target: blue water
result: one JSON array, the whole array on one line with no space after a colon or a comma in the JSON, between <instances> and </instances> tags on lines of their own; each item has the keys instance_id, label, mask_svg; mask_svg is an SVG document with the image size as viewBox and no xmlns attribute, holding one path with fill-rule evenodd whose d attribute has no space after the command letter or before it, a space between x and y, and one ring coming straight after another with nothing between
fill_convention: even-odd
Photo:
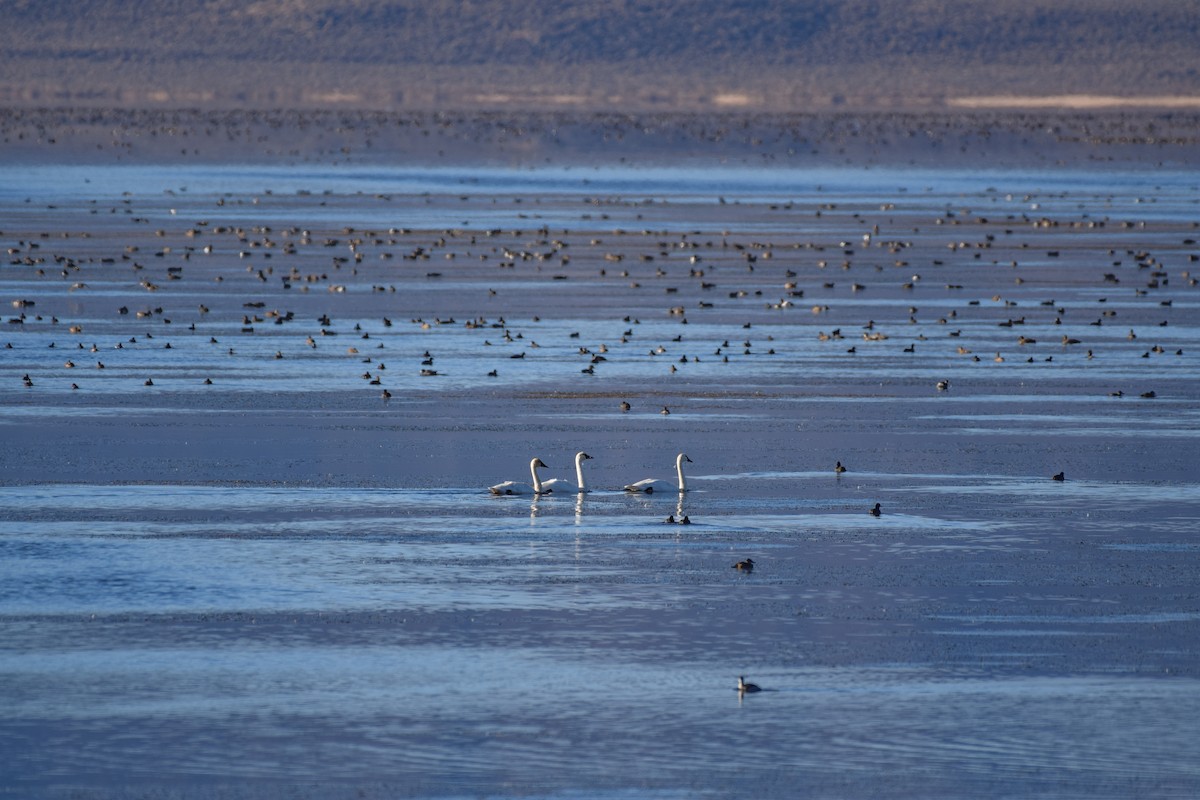
<instances>
[{"instance_id":1,"label":"blue water","mask_svg":"<svg viewBox=\"0 0 1200 800\"><path fill-rule=\"evenodd\" d=\"M1199 290L1190 283L1200 180L1194 173L1050 171L283 168L229 167L8 167L0 181L5 294L5 328L0 334L0 792L23 797L1066 798L1193 797L1200 793L1200 634ZM566 479L578 449L588 450L586 496L492 497L487 485L527 477L533 455ZM667 492L632 497L620 487L645 476L667 480ZM670 491L676 452L689 454L687 494ZM766 690L740 697L739 674Z\"/></svg>"},{"instance_id":2,"label":"blue water","mask_svg":"<svg viewBox=\"0 0 1200 800\"><path fill-rule=\"evenodd\" d=\"M445 491L70 485L4 489L0 504L22 511L0 525L5 645L0 657L7 698L3 743L25 792L79 784L139 795L164 780L198 796L212 783L266 781L251 793L344 792L381 785L470 794L516 782L551 796L703 787L720 795L789 793L798 784L859 794L919 796L1028 791L1071 796L1081 787L1113 797L1137 790L1153 774L1155 794L1184 796L1199 780L1190 721L1200 709L1190 635L1200 616L1167 598L1188 587L1190 569L1148 594L1136 584L1177 572L1200 511L1200 487L1062 485L1053 506L1014 500L1036 488L984 475L862 476L890 506L903 502L893 492L950 495L956 505L873 518L834 499L836 481L825 477L827 501L789 511L738 489L747 480L820 480L816 475L702 477L682 506L697 519L691 527L664 525L657 516L676 509L676 497L638 501L612 491L582 498L495 498L466 487ZM1181 545L1130 550L1103 523L1125 519L1124 531ZM1022 511L995 520L995 505L971 493L992 484ZM1192 523L1133 525L1166 502ZM769 691L739 699L730 676L747 671ZM750 553L760 565L750 576L732 572L728 564ZM1058 511L1088 507L1084 518L1060 519ZM775 776L746 780L746 768ZM734 765L721 755L745 747Z\"/></svg>"},{"instance_id":3,"label":"blue water","mask_svg":"<svg viewBox=\"0 0 1200 800\"><path fill-rule=\"evenodd\" d=\"M17 204L9 213L20 213L19 204L110 202L154 197L176 209L198 198L220 198L252 205L255 218L273 218L272 200L302 201L309 213L338 215L350 205L360 225L386 221L378 206L404 198L423 209L410 225L454 227L463 216L474 217L474 226L523 224L550 219L556 224L573 219L554 210L552 200L575 196L595 201L589 208L594 223L604 215L626 218L650 211L645 202L688 202L718 209L730 203L798 203L801 208L852 203L932 210L968 210L988 214L1011 212L1039 215L1076 211L1086 201L1092 219L1121 218L1124 213L1149 213L1159 220L1192 220L1200 207L1200 175L1187 171L1045 169L944 169L890 167L722 168L672 167L464 167L260 165L53 165L5 166L0 201ZM510 200L503 209L477 207L478 201Z\"/></svg>"}]
</instances>

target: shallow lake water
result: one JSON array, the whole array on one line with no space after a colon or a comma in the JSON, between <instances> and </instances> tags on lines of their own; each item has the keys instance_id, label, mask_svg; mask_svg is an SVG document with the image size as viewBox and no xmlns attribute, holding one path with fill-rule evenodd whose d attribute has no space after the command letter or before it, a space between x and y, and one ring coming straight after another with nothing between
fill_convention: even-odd
<instances>
[{"instance_id":1,"label":"shallow lake water","mask_svg":"<svg viewBox=\"0 0 1200 800\"><path fill-rule=\"evenodd\" d=\"M33 797L871 797L1194 797L1200 790L1200 459L1200 290L1194 283L1200 175L1147 171L734 170L277 168L7 167L0 193L5 248L0 419L0 792ZM587 495L491 496L488 485L528 478L532 456L571 481L577 450L586 450ZM665 481L654 495L628 495L621 486L647 476ZM674 489L676 453L688 453L686 494ZM739 694L739 674L764 691Z\"/></svg>"}]
</instances>

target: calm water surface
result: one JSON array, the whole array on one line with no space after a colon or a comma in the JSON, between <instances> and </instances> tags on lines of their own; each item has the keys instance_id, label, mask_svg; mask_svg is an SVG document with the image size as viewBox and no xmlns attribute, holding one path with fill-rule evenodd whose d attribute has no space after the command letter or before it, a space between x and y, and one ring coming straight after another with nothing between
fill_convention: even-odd
<instances>
[{"instance_id":1,"label":"calm water surface","mask_svg":"<svg viewBox=\"0 0 1200 800\"><path fill-rule=\"evenodd\" d=\"M1200 179L1191 173L818 171L291 169L284 168L7 168L0 190L6 248L5 299L35 302L9 308L1 341L0 559L0 792L32 797L1088 797L1193 797L1200 793L1200 540L1198 289L1191 284ZM491 497L487 485L527 477L534 454L565 478L577 449L589 451L587 496ZM687 495L628 496L619 487L646 476L670 480L676 452L690 454ZM765 688L739 697L738 674Z\"/></svg>"}]
</instances>

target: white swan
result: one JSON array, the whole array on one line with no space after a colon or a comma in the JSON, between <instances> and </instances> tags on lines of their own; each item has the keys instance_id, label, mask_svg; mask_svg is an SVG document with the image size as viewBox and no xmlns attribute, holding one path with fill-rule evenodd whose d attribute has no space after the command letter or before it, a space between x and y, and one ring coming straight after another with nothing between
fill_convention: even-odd
<instances>
[{"instance_id":1,"label":"white swan","mask_svg":"<svg viewBox=\"0 0 1200 800\"><path fill-rule=\"evenodd\" d=\"M580 451L575 456L575 464L577 483L573 484L565 479L553 478L541 482L542 492L558 492L568 494L582 494L588 492L583 475L582 461L594 458L584 452Z\"/></svg>"},{"instance_id":2,"label":"white swan","mask_svg":"<svg viewBox=\"0 0 1200 800\"><path fill-rule=\"evenodd\" d=\"M666 482L655 479L646 479L630 484L623 487L625 491L633 493L652 493L660 488L665 488ZM678 479L678 490L681 494L687 490L682 465L684 461L691 463L691 459L681 452L676 459L676 468Z\"/></svg>"},{"instance_id":3,"label":"white swan","mask_svg":"<svg viewBox=\"0 0 1200 800\"><path fill-rule=\"evenodd\" d=\"M517 495L530 494L539 495L546 491L544 484L539 478L537 470L541 468L548 468L540 459L535 457L530 461L530 469L533 485L514 481L508 481L489 487L489 491L495 495Z\"/></svg>"}]
</instances>

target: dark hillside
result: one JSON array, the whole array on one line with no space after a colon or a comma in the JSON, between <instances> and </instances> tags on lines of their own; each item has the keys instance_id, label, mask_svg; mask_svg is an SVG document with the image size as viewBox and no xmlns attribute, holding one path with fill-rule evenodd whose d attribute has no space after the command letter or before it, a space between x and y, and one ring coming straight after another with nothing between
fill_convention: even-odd
<instances>
[{"instance_id":1,"label":"dark hillside","mask_svg":"<svg viewBox=\"0 0 1200 800\"><path fill-rule=\"evenodd\" d=\"M845 105L923 108L965 95L1200 95L1200 9L1195 2L1149 0L1135 4L1113 0L962 0L952 3L929 0L694 0L525 0L261 0L257 2L165 0L82 0L68 4L27 0L0 4L0 100L35 104L334 105L400 108L526 104L580 107L680 107L742 106L788 109Z\"/></svg>"}]
</instances>

